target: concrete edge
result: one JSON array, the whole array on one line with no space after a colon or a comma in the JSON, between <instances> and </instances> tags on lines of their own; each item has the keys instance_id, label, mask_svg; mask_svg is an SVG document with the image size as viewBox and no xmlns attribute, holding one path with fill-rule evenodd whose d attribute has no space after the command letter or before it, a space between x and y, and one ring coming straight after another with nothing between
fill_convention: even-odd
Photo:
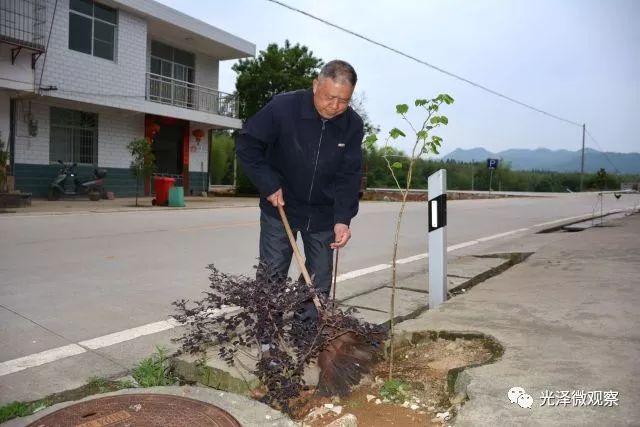
<instances>
[{"instance_id":1,"label":"concrete edge","mask_svg":"<svg viewBox=\"0 0 640 427\"><path fill-rule=\"evenodd\" d=\"M467 290L483 282L504 272L514 266L528 259L535 252L514 252L510 253L499 253L483 255L473 255L480 258L501 258L506 260L497 266L489 269L452 288L448 292L449 296L453 296L461 294L463 289Z\"/></svg>"},{"instance_id":2,"label":"concrete edge","mask_svg":"<svg viewBox=\"0 0 640 427\"><path fill-rule=\"evenodd\" d=\"M174 207L151 207L147 206L124 208L100 209L91 210L91 209L68 211L43 211L21 212L14 210L0 209L0 214L4 214L10 216L52 216L76 214L77 215L102 214L127 213L132 212L147 212L170 211L195 210L218 209L241 208L248 208L257 207L257 203L256 205L245 204L247 205L232 205L210 206L196 206Z\"/></svg>"},{"instance_id":3,"label":"concrete edge","mask_svg":"<svg viewBox=\"0 0 640 427\"><path fill-rule=\"evenodd\" d=\"M562 230L565 227L575 224L590 220L594 220L607 217L608 216L613 215L621 213L617 211L613 212L611 211L606 213L602 214L595 215L595 214L590 215L586 214L581 217L580 219L576 219L561 223L548 228L543 229L536 232L533 234L544 234L551 233Z\"/></svg>"},{"instance_id":4,"label":"concrete edge","mask_svg":"<svg viewBox=\"0 0 640 427\"><path fill-rule=\"evenodd\" d=\"M231 385L229 381L231 376L228 372L217 369L213 376L211 371L205 372L192 361L181 360L177 367L178 357L172 357L172 363L178 374L190 381L200 383L194 387L209 389L219 393L226 393L255 402L255 401L245 396L255 384L245 379ZM158 393L181 395L167 390L183 388L175 386L125 389L114 392L89 396L80 400L63 402L59 403L29 416L15 419L1 425L4 426L15 426L23 424L10 424L15 420L24 420L27 424L57 410L79 402L120 394L155 393L157 388ZM463 288L467 289L505 271L518 263L527 259L534 252L517 253L498 253L472 256L483 258L505 258L503 263L469 279L463 283L448 291L451 292ZM404 321L415 319L428 310L427 304L406 315L397 316L392 320L402 337L406 334L435 333L435 337L453 336L453 339L469 337L491 340L501 346L498 340L491 336L477 331L414 331L402 330L402 325ZM492 360L481 364L471 365L451 370L448 376L454 375L454 379L448 378L448 393L461 393L466 396L466 385L471 380L467 380L464 386L457 386L458 382L467 377L466 369L496 362ZM379 325L389 327L390 320ZM404 278L410 277L418 273L408 273ZM373 290L377 290L390 286L384 285ZM346 300L356 297L355 295L347 298ZM227 386L220 389L214 387ZM225 377L220 380L219 375ZM164 208L168 210L172 208Z\"/></svg>"},{"instance_id":5,"label":"concrete edge","mask_svg":"<svg viewBox=\"0 0 640 427\"><path fill-rule=\"evenodd\" d=\"M254 379L240 378L234 377L231 372L239 368L228 366L223 369L212 367L202 367L192 355L188 357L174 357L172 362L177 374L188 381L196 382L202 385L240 394L247 395L257 384ZM512 253L495 253L483 255L473 255L482 258L501 258L505 261L467 280L449 291L454 296L463 293L454 291L458 289L468 289L507 270L513 266L527 259L534 252L516 252ZM471 338L487 340L502 348L500 356L504 353L504 349L498 340L491 336L477 331L425 331L426 334L434 334L432 339L440 337L451 339L460 338ZM426 304L405 315L394 316L393 324L401 331L400 335L396 335L395 340L406 341L406 334L418 334L417 330L411 332L402 330L402 323L408 320L413 320L428 311L428 305ZM448 387L450 393L454 393L454 388L458 375L466 369L474 366L470 365L451 373L453 377L448 379ZM377 325L389 328L391 319ZM365 293L389 287L385 285L376 288ZM347 301L356 296L351 296L344 301L340 301L341 306ZM405 277L410 277L418 273L410 273ZM493 359L482 364L494 363Z\"/></svg>"}]
</instances>

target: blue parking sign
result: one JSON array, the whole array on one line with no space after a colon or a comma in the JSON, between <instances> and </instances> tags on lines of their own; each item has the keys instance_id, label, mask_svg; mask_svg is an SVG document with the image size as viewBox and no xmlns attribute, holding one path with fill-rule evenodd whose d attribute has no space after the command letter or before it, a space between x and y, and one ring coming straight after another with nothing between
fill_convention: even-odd
<instances>
[{"instance_id":1,"label":"blue parking sign","mask_svg":"<svg viewBox=\"0 0 640 427\"><path fill-rule=\"evenodd\" d=\"M489 158L488 160L487 158L487 168L490 169L497 169L499 161L499 159L493 159Z\"/></svg>"}]
</instances>

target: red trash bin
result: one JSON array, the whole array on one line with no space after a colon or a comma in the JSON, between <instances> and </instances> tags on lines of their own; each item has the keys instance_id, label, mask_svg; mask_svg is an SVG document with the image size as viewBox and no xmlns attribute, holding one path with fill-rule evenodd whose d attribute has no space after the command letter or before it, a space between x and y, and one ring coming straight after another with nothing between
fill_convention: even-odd
<instances>
[{"instance_id":1,"label":"red trash bin","mask_svg":"<svg viewBox=\"0 0 640 427\"><path fill-rule=\"evenodd\" d=\"M154 184L156 197L152 201L152 205L157 205L164 206L168 205L168 199L169 189L175 184L175 179L170 177L154 176Z\"/></svg>"}]
</instances>

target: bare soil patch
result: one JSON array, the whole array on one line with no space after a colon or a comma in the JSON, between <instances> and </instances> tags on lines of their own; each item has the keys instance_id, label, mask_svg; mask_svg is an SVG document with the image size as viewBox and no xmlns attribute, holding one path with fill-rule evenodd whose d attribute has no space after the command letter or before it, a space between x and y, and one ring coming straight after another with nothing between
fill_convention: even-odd
<instances>
[{"instance_id":1,"label":"bare soil patch","mask_svg":"<svg viewBox=\"0 0 640 427\"><path fill-rule=\"evenodd\" d=\"M492 340L484 337L461 336L456 338L446 333L447 338L426 334L416 343L406 343L396 348L393 378L396 384L402 384L398 393L389 396L388 369L388 361L382 360L375 366L370 375L347 395L341 398L328 398L315 395L313 390L309 390L295 402L299 408L293 413L293 418L311 427L325 426L349 413L357 417L358 425L375 427L380 426L439 426L449 424L463 403L464 396L453 396L453 386L457 373L466 367L489 363L500 357L503 348Z\"/></svg>"}]
</instances>

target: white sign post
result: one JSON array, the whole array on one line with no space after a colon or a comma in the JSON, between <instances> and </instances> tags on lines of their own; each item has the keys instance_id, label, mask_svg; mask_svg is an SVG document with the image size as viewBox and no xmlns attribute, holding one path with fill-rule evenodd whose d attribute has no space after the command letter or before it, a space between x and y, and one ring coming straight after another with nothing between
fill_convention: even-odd
<instances>
[{"instance_id":1,"label":"white sign post","mask_svg":"<svg viewBox=\"0 0 640 427\"><path fill-rule=\"evenodd\" d=\"M448 289L447 278L447 255L446 246L447 242L446 231L446 169L441 169L428 177L428 195L429 199L428 204L428 227L429 231L428 235L429 271L429 309L433 308L446 301Z\"/></svg>"}]
</instances>

